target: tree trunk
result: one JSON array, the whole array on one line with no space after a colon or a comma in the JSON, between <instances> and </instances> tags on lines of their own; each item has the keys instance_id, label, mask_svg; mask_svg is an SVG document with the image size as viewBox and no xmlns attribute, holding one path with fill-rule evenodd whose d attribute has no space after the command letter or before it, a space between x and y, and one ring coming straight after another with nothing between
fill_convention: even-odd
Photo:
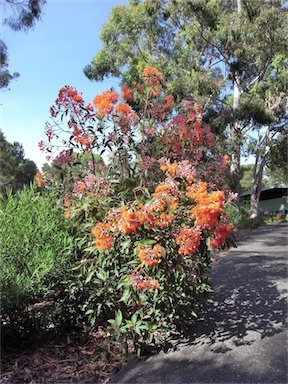
<instances>
[{"instance_id":1,"label":"tree trunk","mask_svg":"<svg viewBox=\"0 0 288 384\"><path fill-rule=\"evenodd\" d=\"M250 218L254 218L258 216L259 212L259 203L262 186L263 173L264 167L266 163L266 158L270 150L271 145L271 141L269 136L270 134L270 126L268 125L264 134L258 141L256 149L256 153L254 166L253 171L251 192L250 201Z\"/></svg>"},{"instance_id":2,"label":"tree trunk","mask_svg":"<svg viewBox=\"0 0 288 384\"><path fill-rule=\"evenodd\" d=\"M254 166L255 172L255 178L253 174L252 188L251 186L250 208L250 218L254 218L258 216L259 212L259 205L260 197L262 186L263 170L265 165L265 161L266 160L262 159L259 166L258 170L257 171L257 166L256 162Z\"/></svg>"},{"instance_id":3,"label":"tree trunk","mask_svg":"<svg viewBox=\"0 0 288 384\"><path fill-rule=\"evenodd\" d=\"M233 123L231 131L232 147L231 162L230 166L231 182L231 188L232 192L236 193L237 197L235 201L239 208L240 205L240 180L241 176L240 167L240 160L241 152L242 138L241 121L237 118ZM234 71L233 82L233 111L235 115L240 106L240 98L241 94L240 85L240 77L238 73ZM241 12L241 0L237 0L237 10L239 16Z\"/></svg>"},{"instance_id":4,"label":"tree trunk","mask_svg":"<svg viewBox=\"0 0 288 384\"><path fill-rule=\"evenodd\" d=\"M242 140L242 136L241 123L238 119L233 122L232 129L231 128L232 149L230 169L231 177L231 188L232 192L237 193L237 197L236 202L239 207L240 200L240 179L241 175L240 170L240 159ZM240 106L240 97L241 95L239 81L239 76L235 73L234 84L233 107L234 114Z\"/></svg>"}]
</instances>

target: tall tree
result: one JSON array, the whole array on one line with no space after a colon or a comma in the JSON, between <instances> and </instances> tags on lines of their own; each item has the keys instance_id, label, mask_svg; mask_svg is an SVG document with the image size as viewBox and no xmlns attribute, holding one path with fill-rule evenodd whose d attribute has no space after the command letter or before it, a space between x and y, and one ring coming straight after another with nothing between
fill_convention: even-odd
<instances>
[{"instance_id":1,"label":"tall tree","mask_svg":"<svg viewBox=\"0 0 288 384\"><path fill-rule=\"evenodd\" d=\"M13 74L10 73L8 69L8 63L9 65L8 56L7 47L5 43L1 40L0 41L0 89L2 89L7 88L11 80L16 78L20 76L18 72L14 72Z\"/></svg>"},{"instance_id":2,"label":"tall tree","mask_svg":"<svg viewBox=\"0 0 288 384\"><path fill-rule=\"evenodd\" d=\"M287 9L283 1L278 0L262 1L234 0L230 1L216 0L147 0L143 1L130 1L128 6L120 6L113 9L109 19L102 29L100 36L103 42L103 47L97 54L90 65L83 70L90 79L102 80L107 76L120 76L123 82L127 82L138 73L139 67L152 64L164 73L169 87L178 100L185 98L198 100L206 109L212 127L217 124L226 125L229 139L228 143L230 151L232 188L235 192L240 192L240 153L247 130L263 123L263 100L261 88L267 83L267 78L275 76L274 62L277 57L286 56L288 50ZM284 72L283 63L280 71Z\"/></svg>"},{"instance_id":3,"label":"tall tree","mask_svg":"<svg viewBox=\"0 0 288 384\"><path fill-rule=\"evenodd\" d=\"M281 55L277 55L271 64L271 70L261 83L261 87L250 93L254 96L254 101L250 100L250 110L256 109L251 115L250 122L253 128L257 130L257 138L253 137L254 143L254 149L255 161L253 171L250 206L250 213L251 217L257 217L259 209L259 201L262 185L263 173L269 158L271 163L273 153L275 157L275 148L280 149L279 138L283 138L287 137L288 121L288 106L287 81L286 76L288 72L288 56Z\"/></svg>"},{"instance_id":4,"label":"tall tree","mask_svg":"<svg viewBox=\"0 0 288 384\"><path fill-rule=\"evenodd\" d=\"M288 184L288 130L280 133L275 139L271 147L270 152L267 158L267 167L266 172L267 176L271 183L284 183Z\"/></svg>"},{"instance_id":5,"label":"tall tree","mask_svg":"<svg viewBox=\"0 0 288 384\"><path fill-rule=\"evenodd\" d=\"M3 18L4 24L9 25L10 28L15 31L28 31L29 29L34 27L36 22L40 19L42 12L43 5L46 3L46 0L28 0L24 1L10 0L3 0L3 10L5 5L7 5L8 18ZM0 89L7 88L11 80L20 76L18 72L11 74L8 69L8 64L9 64L7 47L3 40L0 39Z\"/></svg>"},{"instance_id":6,"label":"tall tree","mask_svg":"<svg viewBox=\"0 0 288 384\"><path fill-rule=\"evenodd\" d=\"M33 181L37 171L37 167L35 163L29 159L25 159L25 155L23 147L20 143L17 142L9 143L6 139L2 131L0 131L0 165L1 169L0 178L0 192L5 193L6 188L11 188L14 192L24 186L29 184Z\"/></svg>"}]
</instances>

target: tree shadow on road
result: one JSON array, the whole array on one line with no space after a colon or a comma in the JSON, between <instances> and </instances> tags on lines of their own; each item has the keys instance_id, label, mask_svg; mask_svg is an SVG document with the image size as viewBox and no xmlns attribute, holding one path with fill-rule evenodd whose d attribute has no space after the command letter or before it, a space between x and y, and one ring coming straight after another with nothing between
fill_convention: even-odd
<instances>
[{"instance_id":1,"label":"tree shadow on road","mask_svg":"<svg viewBox=\"0 0 288 384\"><path fill-rule=\"evenodd\" d=\"M201 317L192 325L188 333L189 337L189 344L203 344L210 345L213 352L224 353L239 345L248 345L257 340L279 333L287 328L287 262L284 253L277 256L268 252L264 254L256 254L251 256L251 252L245 252L236 250L226 259L222 260L212 275L211 282L215 289L204 306Z\"/></svg>"},{"instance_id":2,"label":"tree shadow on road","mask_svg":"<svg viewBox=\"0 0 288 384\"><path fill-rule=\"evenodd\" d=\"M129 363L110 383L174 383L230 383L282 383L287 382L287 355L285 355L285 332L287 328L287 246L287 238L286 233L288 226L279 226L271 229L266 227L253 231L238 249L234 249L221 259L212 270L211 281L214 291L204 305L202 312L188 330L186 337L171 343L165 354L154 356L145 361L137 361Z\"/></svg>"}]
</instances>

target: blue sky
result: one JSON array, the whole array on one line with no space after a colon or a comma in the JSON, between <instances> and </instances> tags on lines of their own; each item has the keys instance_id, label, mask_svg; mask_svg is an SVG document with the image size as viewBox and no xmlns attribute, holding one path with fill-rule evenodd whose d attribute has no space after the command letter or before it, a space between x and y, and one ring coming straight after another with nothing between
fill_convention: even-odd
<instances>
[{"instance_id":1,"label":"blue sky","mask_svg":"<svg viewBox=\"0 0 288 384\"><path fill-rule=\"evenodd\" d=\"M45 161L45 155L38 149L38 142L45 138L44 130L45 122L49 120L49 109L56 99L60 88L67 84L73 86L83 93L84 100L88 103L98 94L105 90L117 85L117 81L112 79L106 80L102 83L90 82L83 73L83 69L101 48L101 42L99 38L99 30L107 20L110 12L113 7L120 4L127 4L129 0L117 0L63 1L49 0L43 8L42 20L37 23L35 27L27 33L21 32L14 32L6 26L2 26L2 39L8 47L10 72L20 72L20 77L16 80L11 82L8 90L1 92L1 107L0 128L9 142L18 141L23 145L26 157L34 161L40 169ZM3 15L7 14L8 6L2 6Z\"/></svg>"}]
</instances>

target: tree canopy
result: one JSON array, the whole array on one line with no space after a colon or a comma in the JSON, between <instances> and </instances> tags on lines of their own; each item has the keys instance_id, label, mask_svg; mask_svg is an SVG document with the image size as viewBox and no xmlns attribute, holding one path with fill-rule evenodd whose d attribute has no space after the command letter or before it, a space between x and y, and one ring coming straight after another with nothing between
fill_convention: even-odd
<instances>
[{"instance_id":1,"label":"tree canopy","mask_svg":"<svg viewBox=\"0 0 288 384\"><path fill-rule=\"evenodd\" d=\"M263 79L270 70L272 62L277 55L287 53L287 41L285 35L287 16L279 0L264 2L258 0L252 1L241 1L242 6L238 10L236 1L204 0L148 0L144 1L130 1L128 6L121 5L113 8L108 21L101 29L100 37L104 46L96 55L92 62L83 69L88 79L100 81L109 76L121 77L122 82L128 82L138 76L144 66L153 65L164 74L172 93L179 98L196 98L203 106L205 101L216 103L218 97L228 104L236 74L242 93L249 90Z\"/></svg>"},{"instance_id":2,"label":"tree canopy","mask_svg":"<svg viewBox=\"0 0 288 384\"><path fill-rule=\"evenodd\" d=\"M11 74L8 69L8 62L9 64L8 57L7 47L6 45L1 39L0 42L0 89L7 88L11 80L16 78L20 76L18 72Z\"/></svg>"},{"instance_id":3,"label":"tree canopy","mask_svg":"<svg viewBox=\"0 0 288 384\"><path fill-rule=\"evenodd\" d=\"M20 143L17 142L9 143L6 139L2 131L0 131L0 163L1 167L0 180L0 192L4 193L7 188L11 188L14 192L24 186L29 184L33 181L37 171L37 166L32 160L26 159L23 147Z\"/></svg>"},{"instance_id":4,"label":"tree canopy","mask_svg":"<svg viewBox=\"0 0 288 384\"><path fill-rule=\"evenodd\" d=\"M41 17L43 7L47 0L28 0L24 1L10 0L4 0L4 4L8 5L9 7L8 11L9 15L8 17L3 19L3 23L9 26L12 30L17 31L23 31L27 32L29 29L34 27L36 23ZM7 88L11 80L20 76L18 72L11 74L8 69L9 61L7 46L1 38L0 40L0 89Z\"/></svg>"},{"instance_id":5,"label":"tree canopy","mask_svg":"<svg viewBox=\"0 0 288 384\"><path fill-rule=\"evenodd\" d=\"M183 99L196 100L203 106L204 117L216 134L222 133L221 144L225 145L230 156L231 188L236 192L240 192L240 155L249 130L261 130L263 126L269 125L268 142L278 129L283 128L287 119L287 110L288 32L287 7L284 1L279 0L261 1L235 0L231 1L215 0L130 0L128 6L121 5L112 9L109 19L102 29L100 35L103 45L90 64L83 69L88 79L100 81L110 76L120 77L122 83L129 83L138 76L144 66L152 65L162 72L166 80L166 86L173 95L176 102ZM227 140L223 141L223 131Z\"/></svg>"}]
</instances>

